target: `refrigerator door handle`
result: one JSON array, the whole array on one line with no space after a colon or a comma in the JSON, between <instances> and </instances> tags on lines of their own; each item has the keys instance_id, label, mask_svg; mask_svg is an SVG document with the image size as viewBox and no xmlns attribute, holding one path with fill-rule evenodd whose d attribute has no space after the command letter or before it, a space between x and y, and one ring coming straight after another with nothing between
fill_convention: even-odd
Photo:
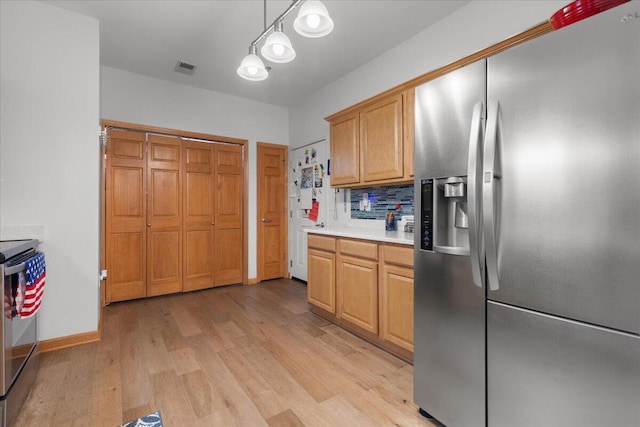
<instances>
[{"instance_id":1,"label":"refrigerator door handle","mask_svg":"<svg viewBox=\"0 0 640 427\"><path fill-rule=\"evenodd\" d=\"M470 256L470 250L464 247L454 246L446 246L434 245L433 248L434 252L443 254L461 256Z\"/></svg>"},{"instance_id":2,"label":"refrigerator door handle","mask_svg":"<svg viewBox=\"0 0 640 427\"><path fill-rule=\"evenodd\" d=\"M500 168L499 147L501 137L500 116L500 106L498 101L489 100L487 110L487 127L485 140L482 199L482 204L487 267L488 284L489 290L494 291L499 289L497 222L498 216L496 206L496 202L498 198L498 183L495 181L500 179Z\"/></svg>"},{"instance_id":3,"label":"refrigerator door handle","mask_svg":"<svg viewBox=\"0 0 640 427\"><path fill-rule=\"evenodd\" d=\"M483 102L479 102L473 107L469 144L468 171L467 179L468 193L469 238L470 254L473 283L478 287L483 288L484 283L484 246L481 227L482 219L482 204L480 198L482 186L482 169L481 171L484 128L484 106Z\"/></svg>"}]
</instances>

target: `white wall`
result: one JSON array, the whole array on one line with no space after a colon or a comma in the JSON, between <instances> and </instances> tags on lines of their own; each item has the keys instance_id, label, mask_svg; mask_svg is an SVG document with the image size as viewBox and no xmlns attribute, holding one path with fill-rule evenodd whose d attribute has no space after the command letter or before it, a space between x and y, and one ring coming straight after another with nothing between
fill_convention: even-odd
<instances>
[{"instance_id":1,"label":"white wall","mask_svg":"<svg viewBox=\"0 0 640 427\"><path fill-rule=\"evenodd\" d=\"M216 92L178 84L102 66L101 93L102 118L108 119L244 139L249 140L249 246L248 275L250 279L257 276L256 183L256 141L289 145L289 124L288 110L283 107L266 104Z\"/></svg>"},{"instance_id":2,"label":"white wall","mask_svg":"<svg viewBox=\"0 0 640 427\"><path fill-rule=\"evenodd\" d=\"M97 330L99 310L99 97L99 21L33 1L0 1L0 50L1 99L0 136L0 222L1 226L43 225L45 242L40 247L45 252L47 265L47 281L40 313L40 339L46 339Z\"/></svg>"},{"instance_id":3,"label":"white wall","mask_svg":"<svg viewBox=\"0 0 640 427\"><path fill-rule=\"evenodd\" d=\"M289 136L293 148L315 140L329 137L329 125L323 118L411 79L448 64L494 44L547 20L556 11L567 4L568 0L558 1L475 1L462 8L413 37L359 68L337 80L314 94L290 106L290 131ZM344 225L364 225L373 222L366 220L352 220L346 215L341 215L338 222ZM340 196L337 207L339 212L343 212L342 198Z\"/></svg>"}]
</instances>

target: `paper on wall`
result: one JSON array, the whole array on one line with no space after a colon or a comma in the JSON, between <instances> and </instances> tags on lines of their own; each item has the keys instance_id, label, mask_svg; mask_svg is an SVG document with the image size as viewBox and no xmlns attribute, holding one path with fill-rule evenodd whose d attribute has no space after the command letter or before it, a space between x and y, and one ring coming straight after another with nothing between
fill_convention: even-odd
<instances>
[{"instance_id":1,"label":"paper on wall","mask_svg":"<svg viewBox=\"0 0 640 427\"><path fill-rule=\"evenodd\" d=\"M305 189L301 189L300 192L300 200L299 209L311 209L312 207L312 190L311 188L307 188Z\"/></svg>"}]
</instances>

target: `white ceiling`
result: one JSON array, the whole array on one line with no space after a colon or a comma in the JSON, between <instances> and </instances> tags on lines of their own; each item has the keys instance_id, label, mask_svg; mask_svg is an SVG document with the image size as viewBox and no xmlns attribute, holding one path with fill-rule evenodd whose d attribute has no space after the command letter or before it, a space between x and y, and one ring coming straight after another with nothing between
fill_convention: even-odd
<instances>
[{"instance_id":1,"label":"white ceiling","mask_svg":"<svg viewBox=\"0 0 640 427\"><path fill-rule=\"evenodd\" d=\"M264 0L246 0L224 1L155 0L65 1L50 0L45 3L96 18L100 21L100 52L102 65L166 80L277 105L288 106L301 98L313 93L411 37L469 2L465 1L397 0L388 1L378 0L323 0L335 24L333 32L323 38L311 39L300 36L293 29L292 23L297 15L297 8L285 20L285 30L298 54L293 62L286 64L264 63L272 68L268 79L261 82L250 82L239 77L236 71L250 44L262 32L264 19ZM267 25L271 24L292 2L269 0L267 4ZM177 73L174 69L178 60L199 66L193 76Z\"/></svg>"}]
</instances>

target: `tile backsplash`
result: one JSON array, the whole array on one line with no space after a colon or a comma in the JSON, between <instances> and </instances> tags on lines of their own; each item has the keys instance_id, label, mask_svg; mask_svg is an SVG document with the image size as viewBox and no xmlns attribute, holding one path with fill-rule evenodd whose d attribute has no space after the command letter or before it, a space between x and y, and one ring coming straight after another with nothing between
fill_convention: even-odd
<instances>
[{"instance_id":1,"label":"tile backsplash","mask_svg":"<svg viewBox=\"0 0 640 427\"><path fill-rule=\"evenodd\" d=\"M350 201L351 205L351 219L367 219L384 220L389 210L395 210L396 204L400 204L400 209L396 211L399 216L404 215L414 215L414 189L413 184L406 185L374 187L351 189L351 197ZM360 203L363 199L363 193L367 193L371 206L371 211L359 211Z\"/></svg>"}]
</instances>

